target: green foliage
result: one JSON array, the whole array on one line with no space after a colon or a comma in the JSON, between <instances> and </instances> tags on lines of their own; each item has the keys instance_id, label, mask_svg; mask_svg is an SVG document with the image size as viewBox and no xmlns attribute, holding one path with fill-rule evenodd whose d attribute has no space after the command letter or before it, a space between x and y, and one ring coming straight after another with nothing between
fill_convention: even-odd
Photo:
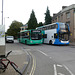
<instances>
[{"instance_id":1,"label":"green foliage","mask_svg":"<svg viewBox=\"0 0 75 75\"><path fill-rule=\"evenodd\" d=\"M41 22L39 22L38 27L41 26L43 26L43 23Z\"/></svg>"},{"instance_id":2,"label":"green foliage","mask_svg":"<svg viewBox=\"0 0 75 75\"><path fill-rule=\"evenodd\" d=\"M17 37L17 33L20 32L20 28L23 24L22 23L17 21L13 21L8 30L7 29L7 34L10 35L14 36L16 38Z\"/></svg>"},{"instance_id":3,"label":"green foliage","mask_svg":"<svg viewBox=\"0 0 75 75\"><path fill-rule=\"evenodd\" d=\"M51 21L52 19L50 15L50 10L49 12L48 6L45 14L45 24L51 24Z\"/></svg>"},{"instance_id":4,"label":"green foliage","mask_svg":"<svg viewBox=\"0 0 75 75\"><path fill-rule=\"evenodd\" d=\"M34 13L33 9L29 19L28 24L28 29L35 29L37 26L37 20L35 16L35 11Z\"/></svg>"}]
</instances>

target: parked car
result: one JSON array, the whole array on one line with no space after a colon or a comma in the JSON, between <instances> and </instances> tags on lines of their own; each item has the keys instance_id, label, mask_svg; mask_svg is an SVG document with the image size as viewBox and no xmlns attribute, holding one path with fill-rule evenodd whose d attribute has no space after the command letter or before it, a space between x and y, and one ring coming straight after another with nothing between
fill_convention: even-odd
<instances>
[{"instance_id":1,"label":"parked car","mask_svg":"<svg viewBox=\"0 0 75 75\"><path fill-rule=\"evenodd\" d=\"M14 37L12 36L6 36L5 40L6 38L6 43L9 42L15 43L14 42Z\"/></svg>"}]
</instances>

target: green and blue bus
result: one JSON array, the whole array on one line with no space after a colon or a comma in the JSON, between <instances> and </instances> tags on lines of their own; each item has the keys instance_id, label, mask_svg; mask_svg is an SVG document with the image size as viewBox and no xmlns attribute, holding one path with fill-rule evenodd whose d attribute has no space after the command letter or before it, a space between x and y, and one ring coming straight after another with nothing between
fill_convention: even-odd
<instances>
[{"instance_id":1,"label":"green and blue bus","mask_svg":"<svg viewBox=\"0 0 75 75\"><path fill-rule=\"evenodd\" d=\"M18 40L20 43L31 44L42 44L43 40L42 35L42 31L40 30L25 30L18 33Z\"/></svg>"},{"instance_id":2,"label":"green and blue bus","mask_svg":"<svg viewBox=\"0 0 75 75\"><path fill-rule=\"evenodd\" d=\"M65 23L61 23L58 22L54 23L42 26L35 28L38 30L42 30L43 36L43 43L53 44L60 45L69 44L69 38L70 32L69 25Z\"/></svg>"}]
</instances>

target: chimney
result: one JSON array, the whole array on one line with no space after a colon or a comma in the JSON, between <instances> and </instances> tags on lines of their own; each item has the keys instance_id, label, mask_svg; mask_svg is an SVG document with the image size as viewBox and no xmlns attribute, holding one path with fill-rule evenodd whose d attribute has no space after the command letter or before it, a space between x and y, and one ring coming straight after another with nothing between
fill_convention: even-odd
<instances>
[{"instance_id":1,"label":"chimney","mask_svg":"<svg viewBox=\"0 0 75 75\"><path fill-rule=\"evenodd\" d=\"M62 10L66 8L68 6L62 6Z\"/></svg>"},{"instance_id":2,"label":"chimney","mask_svg":"<svg viewBox=\"0 0 75 75\"><path fill-rule=\"evenodd\" d=\"M56 14L55 12L53 15L53 18Z\"/></svg>"}]
</instances>

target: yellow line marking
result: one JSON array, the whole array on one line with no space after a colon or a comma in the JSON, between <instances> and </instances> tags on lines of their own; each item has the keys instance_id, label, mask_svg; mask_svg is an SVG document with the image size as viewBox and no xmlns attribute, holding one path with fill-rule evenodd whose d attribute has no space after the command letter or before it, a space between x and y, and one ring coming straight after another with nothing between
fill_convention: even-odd
<instances>
[{"instance_id":1,"label":"yellow line marking","mask_svg":"<svg viewBox=\"0 0 75 75\"><path fill-rule=\"evenodd\" d=\"M33 54L29 52L31 55L33 59L33 63L31 71L29 75L34 75L34 74L36 67L36 59L33 55Z\"/></svg>"}]
</instances>

